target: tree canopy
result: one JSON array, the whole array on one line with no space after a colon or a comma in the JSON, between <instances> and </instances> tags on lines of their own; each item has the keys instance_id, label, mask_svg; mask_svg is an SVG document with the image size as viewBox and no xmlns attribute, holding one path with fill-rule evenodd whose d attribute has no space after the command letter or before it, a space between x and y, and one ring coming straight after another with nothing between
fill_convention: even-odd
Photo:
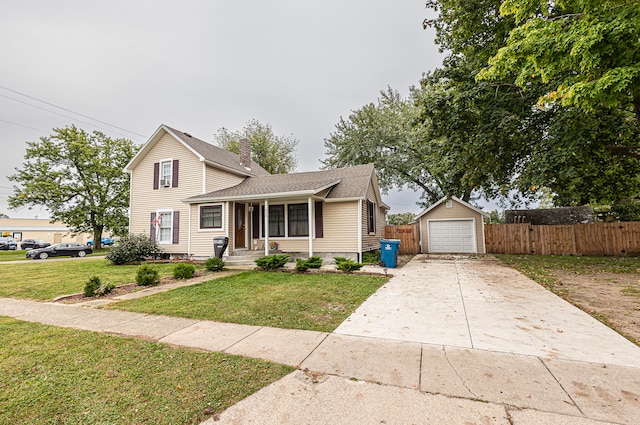
<instances>
[{"instance_id":1,"label":"tree canopy","mask_svg":"<svg viewBox=\"0 0 640 425\"><path fill-rule=\"evenodd\" d=\"M21 168L16 168L17 173L8 178L18 184L8 200L10 208L29 206L45 206L51 213L51 219L63 221L75 232L93 232L95 244L99 248L103 230L108 229L117 234L125 234L128 224L129 190L129 175L123 172L124 167L131 160L138 148L128 139L113 139L98 131L90 133L72 126L63 128L55 128L50 136L40 138L39 142L27 142L25 161Z\"/></svg>"},{"instance_id":2,"label":"tree canopy","mask_svg":"<svg viewBox=\"0 0 640 425\"><path fill-rule=\"evenodd\" d=\"M247 138L251 143L251 159L258 164L271 174L284 174L294 172L297 166L296 148L299 141L292 135L287 136L285 135L281 136L275 135L270 125L261 123L257 120L251 119L242 130L236 131L230 131L225 128L221 128L214 134L214 141L216 145L226 150L239 154L240 152L240 140Z\"/></svg>"}]
</instances>

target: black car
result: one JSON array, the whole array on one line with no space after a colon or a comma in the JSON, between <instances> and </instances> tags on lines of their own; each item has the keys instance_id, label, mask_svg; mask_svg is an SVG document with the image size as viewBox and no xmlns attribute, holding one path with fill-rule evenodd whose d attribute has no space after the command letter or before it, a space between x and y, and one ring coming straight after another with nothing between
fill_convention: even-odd
<instances>
[{"instance_id":1,"label":"black car","mask_svg":"<svg viewBox=\"0 0 640 425\"><path fill-rule=\"evenodd\" d=\"M59 256L83 257L87 254L90 254L94 251L89 246L77 243L61 243L59 244L55 244L44 248L34 249L26 252L26 258L45 259L49 257Z\"/></svg>"},{"instance_id":2,"label":"black car","mask_svg":"<svg viewBox=\"0 0 640 425\"><path fill-rule=\"evenodd\" d=\"M21 249L23 250L27 249L44 248L50 246L51 244L43 240L37 239L26 239L22 241L21 245Z\"/></svg>"}]
</instances>

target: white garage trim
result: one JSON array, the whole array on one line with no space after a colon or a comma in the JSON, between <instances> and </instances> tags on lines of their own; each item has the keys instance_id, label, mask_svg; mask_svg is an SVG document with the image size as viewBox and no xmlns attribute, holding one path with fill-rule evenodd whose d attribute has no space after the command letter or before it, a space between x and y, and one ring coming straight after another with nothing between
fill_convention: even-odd
<instances>
[{"instance_id":1,"label":"white garage trim","mask_svg":"<svg viewBox=\"0 0 640 425\"><path fill-rule=\"evenodd\" d=\"M428 239L428 247L430 253L477 253L477 239L475 218L461 218L459 219L431 219L427 220ZM433 231L437 226L442 230L447 230L446 226L439 226L447 224L455 224L453 223L464 225L468 222L469 226L460 227L461 230L471 230L470 235L460 234L460 240L439 241ZM453 226L449 226L449 231ZM448 236L452 236L450 232ZM471 238L466 240L464 238Z\"/></svg>"}]
</instances>

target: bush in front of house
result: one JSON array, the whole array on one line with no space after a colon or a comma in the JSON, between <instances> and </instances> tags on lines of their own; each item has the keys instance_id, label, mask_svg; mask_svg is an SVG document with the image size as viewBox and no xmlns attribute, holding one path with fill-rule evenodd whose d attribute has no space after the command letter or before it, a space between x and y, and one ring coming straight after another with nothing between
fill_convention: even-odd
<instances>
[{"instance_id":1,"label":"bush in front of house","mask_svg":"<svg viewBox=\"0 0 640 425\"><path fill-rule=\"evenodd\" d=\"M336 263L338 270L348 272L346 273L351 273L360 269L363 265L362 263L356 262L351 259L343 257L335 257L334 259Z\"/></svg>"},{"instance_id":2,"label":"bush in front of house","mask_svg":"<svg viewBox=\"0 0 640 425\"><path fill-rule=\"evenodd\" d=\"M155 240L150 239L147 235L142 234L140 235L131 235L121 238L116 245L112 246L111 250L106 255L107 260L117 265L131 263L138 263L148 258L159 258L163 251Z\"/></svg>"},{"instance_id":3,"label":"bush in front of house","mask_svg":"<svg viewBox=\"0 0 640 425\"><path fill-rule=\"evenodd\" d=\"M304 272L311 268L320 268L322 265L322 258L317 256L313 256L304 260L302 259L296 259L296 267L295 265L296 270L300 272Z\"/></svg>"},{"instance_id":4,"label":"bush in front of house","mask_svg":"<svg viewBox=\"0 0 640 425\"><path fill-rule=\"evenodd\" d=\"M135 278L137 285L142 286L154 286L159 284L159 273L154 268L147 264L142 264L138 269L136 273L136 278Z\"/></svg>"},{"instance_id":5,"label":"bush in front of house","mask_svg":"<svg viewBox=\"0 0 640 425\"><path fill-rule=\"evenodd\" d=\"M214 257L210 257L212 258L208 258L205 262L205 266L207 270L215 272L223 270L225 265L224 261L220 258Z\"/></svg>"},{"instance_id":6,"label":"bush in front of house","mask_svg":"<svg viewBox=\"0 0 640 425\"><path fill-rule=\"evenodd\" d=\"M173 277L177 279L188 279L192 277L195 273L196 268L193 264L185 263L178 263L174 268L173 273Z\"/></svg>"},{"instance_id":7,"label":"bush in front of house","mask_svg":"<svg viewBox=\"0 0 640 425\"><path fill-rule=\"evenodd\" d=\"M101 296L105 295L111 292L115 287L115 285L107 282L103 283L99 276L93 276L86 282L84 290L84 294L86 297Z\"/></svg>"},{"instance_id":8,"label":"bush in front of house","mask_svg":"<svg viewBox=\"0 0 640 425\"><path fill-rule=\"evenodd\" d=\"M275 254L273 255L264 256L255 260L255 262L260 268L264 270L269 271L275 270L284 266L287 262L289 258L289 255L283 254Z\"/></svg>"},{"instance_id":9,"label":"bush in front of house","mask_svg":"<svg viewBox=\"0 0 640 425\"><path fill-rule=\"evenodd\" d=\"M378 264L380 261L380 252L379 250L376 250L372 251L364 252L362 256L362 262L365 264Z\"/></svg>"}]
</instances>

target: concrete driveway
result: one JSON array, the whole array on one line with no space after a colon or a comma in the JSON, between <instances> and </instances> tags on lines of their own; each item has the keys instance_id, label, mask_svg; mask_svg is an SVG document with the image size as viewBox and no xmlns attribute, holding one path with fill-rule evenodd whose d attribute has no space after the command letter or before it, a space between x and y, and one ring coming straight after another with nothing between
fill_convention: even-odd
<instances>
[{"instance_id":1,"label":"concrete driveway","mask_svg":"<svg viewBox=\"0 0 640 425\"><path fill-rule=\"evenodd\" d=\"M433 258L418 256L397 272L396 276L373 295L351 316L335 330L335 334L369 337L536 356L553 359L563 359L628 366L640 367L640 349L595 319L514 270L501 265L491 257L477 259L445 257Z\"/></svg>"},{"instance_id":2,"label":"concrete driveway","mask_svg":"<svg viewBox=\"0 0 640 425\"><path fill-rule=\"evenodd\" d=\"M478 259L417 256L401 269L394 271L395 276L364 303L334 332L326 337L302 362L299 371L264 389L227 410L215 421L210 419L207 424L281 423L392 424L495 424L516 425L539 424L590 425L640 423L640 348L589 316L512 269L503 266L490 257Z\"/></svg>"}]
</instances>

